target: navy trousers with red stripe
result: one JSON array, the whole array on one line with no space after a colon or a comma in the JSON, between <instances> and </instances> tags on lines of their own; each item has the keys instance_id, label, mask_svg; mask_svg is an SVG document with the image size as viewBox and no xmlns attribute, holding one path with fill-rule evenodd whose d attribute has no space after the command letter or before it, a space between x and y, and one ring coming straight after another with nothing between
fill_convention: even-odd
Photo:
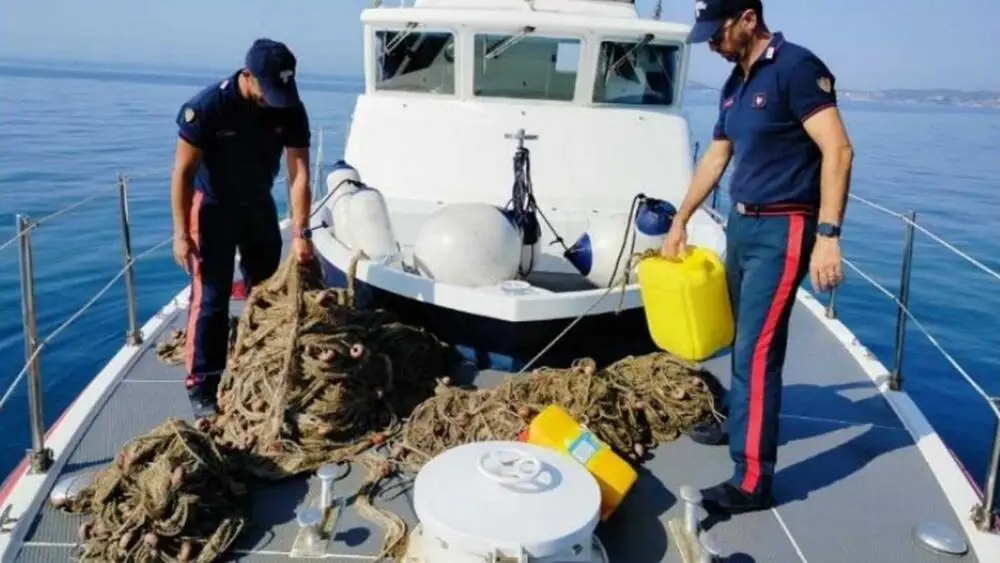
<instances>
[{"instance_id":1,"label":"navy trousers with red stripe","mask_svg":"<svg viewBox=\"0 0 1000 563\"><path fill-rule=\"evenodd\" d=\"M749 493L770 494L776 460L782 387L782 372L788 340L788 323L797 290L807 272L815 237L816 221L814 215L799 212L777 215L742 215L734 210L728 219L726 264L729 289L736 325L736 331L732 354L732 384L726 399L730 452L736 468L731 483Z\"/></svg>"},{"instance_id":2,"label":"navy trousers with red stripe","mask_svg":"<svg viewBox=\"0 0 1000 563\"><path fill-rule=\"evenodd\" d=\"M247 204L224 203L206 198L199 192L195 192L189 223L192 238L201 258L192 265L192 293L187 330L186 368L194 383L205 380L215 384L227 364L229 305L234 276L235 252L239 248L241 273L248 290L272 275L279 265L282 245L276 207L273 199Z\"/></svg>"}]
</instances>

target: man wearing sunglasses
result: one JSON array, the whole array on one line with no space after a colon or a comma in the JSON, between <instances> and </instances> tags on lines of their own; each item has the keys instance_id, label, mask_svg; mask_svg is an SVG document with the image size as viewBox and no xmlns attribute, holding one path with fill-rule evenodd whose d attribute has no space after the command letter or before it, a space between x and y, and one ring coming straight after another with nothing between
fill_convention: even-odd
<instances>
[{"instance_id":1,"label":"man wearing sunglasses","mask_svg":"<svg viewBox=\"0 0 1000 563\"><path fill-rule=\"evenodd\" d=\"M731 356L732 385L721 409L728 414L724 424L712 423L694 429L688 434L700 444L728 443L735 468L732 479L702 491L706 510L716 513L736 513L768 508L773 505L772 484L777 453L783 366L788 338L788 323L797 288L809 272L814 289L827 292L842 281L842 264L839 240L849 182L853 152L836 103L833 74L815 54L766 28L761 0L697 0L696 20L687 42L702 43L735 65L720 94L719 111L711 145L700 161L662 252L668 258L685 252L687 221L717 184L732 158L737 163L729 183L732 205L727 224L726 268L732 306L737 325Z\"/></svg>"}]
</instances>

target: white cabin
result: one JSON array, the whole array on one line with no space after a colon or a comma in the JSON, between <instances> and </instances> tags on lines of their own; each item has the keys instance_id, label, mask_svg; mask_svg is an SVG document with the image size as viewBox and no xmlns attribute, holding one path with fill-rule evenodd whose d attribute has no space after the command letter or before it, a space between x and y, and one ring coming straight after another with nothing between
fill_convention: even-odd
<instances>
[{"instance_id":1,"label":"white cabin","mask_svg":"<svg viewBox=\"0 0 1000 563\"><path fill-rule=\"evenodd\" d=\"M445 202L481 201L504 205L513 183L512 157L518 141L511 136L521 128L527 132L534 192L543 208L627 210L637 191L680 204L692 170L691 140L681 106L688 65L687 25L640 18L632 2L581 0L417 0L414 6L373 8L363 11L365 92L357 99L344 158L388 198Z\"/></svg>"}]
</instances>

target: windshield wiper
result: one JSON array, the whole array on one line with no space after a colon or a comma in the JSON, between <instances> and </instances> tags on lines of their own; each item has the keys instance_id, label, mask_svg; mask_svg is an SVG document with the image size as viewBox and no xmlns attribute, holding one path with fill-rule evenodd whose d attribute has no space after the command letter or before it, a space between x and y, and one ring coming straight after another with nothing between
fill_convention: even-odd
<instances>
[{"instance_id":1,"label":"windshield wiper","mask_svg":"<svg viewBox=\"0 0 1000 563\"><path fill-rule=\"evenodd\" d=\"M532 26L525 26L522 31L515 35L488 49L484 56L485 59L494 59L511 47L520 41L529 34L534 32L535 28Z\"/></svg>"},{"instance_id":2,"label":"windshield wiper","mask_svg":"<svg viewBox=\"0 0 1000 563\"><path fill-rule=\"evenodd\" d=\"M391 54L413 31L420 24L417 22L407 22L405 30L398 32L388 44L384 46L383 50L384 54Z\"/></svg>"},{"instance_id":3,"label":"windshield wiper","mask_svg":"<svg viewBox=\"0 0 1000 563\"><path fill-rule=\"evenodd\" d=\"M620 66L638 50L646 46L654 39L654 35L648 33L643 36L641 40L634 45L629 51L616 60L614 64L609 69L607 74L612 74L616 72Z\"/></svg>"}]
</instances>

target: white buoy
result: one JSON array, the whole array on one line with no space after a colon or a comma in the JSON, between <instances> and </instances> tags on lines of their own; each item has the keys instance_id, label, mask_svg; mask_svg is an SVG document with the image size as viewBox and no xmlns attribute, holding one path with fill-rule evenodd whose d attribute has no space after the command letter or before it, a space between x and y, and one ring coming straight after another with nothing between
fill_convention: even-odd
<instances>
[{"instance_id":1,"label":"white buoy","mask_svg":"<svg viewBox=\"0 0 1000 563\"><path fill-rule=\"evenodd\" d=\"M441 282L473 287L493 285L504 280L514 279L517 275L522 249L521 239L518 231L498 207L485 203L469 203L448 204L430 216L421 227L417 237L414 252L415 265L421 274Z\"/></svg>"},{"instance_id":2,"label":"white buoy","mask_svg":"<svg viewBox=\"0 0 1000 563\"><path fill-rule=\"evenodd\" d=\"M325 206L330 210L331 228L332 235L350 248L354 248L354 243L350 240L348 227L350 215L348 209L349 196L355 192L361 181L360 175L357 170L342 160L335 162L332 170L328 175L326 181L327 190Z\"/></svg>"},{"instance_id":3,"label":"white buoy","mask_svg":"<svg viewBox=\"0 0 1000 563\"><path fill-rule=\"evenodd\" d=\"M626 215L599 215L591 219L587 231L564 253L564 257L571 262L576 269L597 287L607 287L621 282L632 253L639 253L661 247L677 211L669 202L648 197L639 205L631 225Z\"/></svg>"},{"instance_id":4,"label":"white buoy","mask_svg":"<svg viewBox=\"0 0 1000 563\"><path fill-rule=\"evenodd\" d=\"M327 186L329 198L326 205L330 210L333 236L352 250L362 250L370 260L392 263L400 260L399 249L392 227L387 205L381 193L376 189L361 183L359 172L344 161L338 161L327 177Z\"/></svg>"},{"instance_id":5,"label":"white buoy","mask_svg":"<svg viewBox=\"0 0 1000 563\"><path fill-rule=\"evenodd\" d=\"M570 457L551 449L520 442L488 441L471 443L451 448L430 460L418 473L414 483L413 506L420 523L411 535L406 560L415 563L468 563L503 560L549 563L608 563L606 552L594 533L600 518L601 493L596 480L587 469Z\"/></svg>"}]
</instances>

